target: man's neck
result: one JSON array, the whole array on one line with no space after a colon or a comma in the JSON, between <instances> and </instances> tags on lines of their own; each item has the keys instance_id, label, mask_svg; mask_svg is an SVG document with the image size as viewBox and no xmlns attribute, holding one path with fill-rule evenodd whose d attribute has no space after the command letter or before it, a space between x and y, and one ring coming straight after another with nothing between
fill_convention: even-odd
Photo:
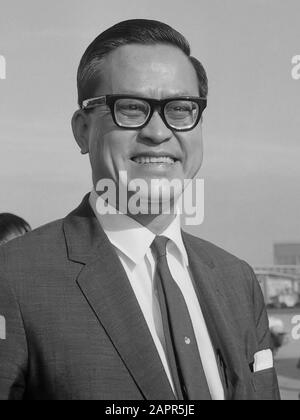
<instances>
[{"instance_id":1,"label":"man's neck","mask_svg":"<svg viewBox=\"0 0 300 420\"><path fill-rule=\"evenodd\" d=\"M143 212L136 214L132 214L129 209L127 203L127 216L131 218L140 224L145 227L156 235L160 235L169 227L176 217L177 213L175 209L175 204L172 199L168 204L164 203L157 204L157 208L155 205L155 212L151 213L152 209L151 202L146 203L144 208L150 210L149 214ZM119 209L119 203L117 203L117 207L119 211L123 209Z\"/></svg>"},{"instance_id":2,"label":"man's neck","mask_svg":"<svg viewBox=\"0 0 300 420\"><path fill-rule=\"evenodd\" d=\"M162 233L169 227L176 217L176 215L174 214L169 214L149 215L137 214L139 215L126 214L140 224L148 229L156 235L160 235Z\"/></svg>"}]
</instances>

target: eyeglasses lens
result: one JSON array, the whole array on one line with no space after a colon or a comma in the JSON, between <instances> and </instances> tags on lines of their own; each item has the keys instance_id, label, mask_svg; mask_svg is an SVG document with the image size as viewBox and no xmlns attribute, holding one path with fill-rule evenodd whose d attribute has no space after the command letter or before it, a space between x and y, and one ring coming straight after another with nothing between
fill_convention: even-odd
<instances>
[{"instance_id":1,"label":"eyeglasses lens","mask_svg":"<svg viewBox=\"0 0 300 420\"><path fill-rule=\"evenodd\" d=\"M114 107L115 117L119 125L123 127L135 127L135 128L143 126L147 121L151 112L151 107L149 103L139 99L123 98L117 100ZM200 111L199 106L197 103L190 100L175 100L167 103L164 108L164 117L170 127L180 130L188 129L194 126L197 121Z\"/></svg>"}]
</instances>

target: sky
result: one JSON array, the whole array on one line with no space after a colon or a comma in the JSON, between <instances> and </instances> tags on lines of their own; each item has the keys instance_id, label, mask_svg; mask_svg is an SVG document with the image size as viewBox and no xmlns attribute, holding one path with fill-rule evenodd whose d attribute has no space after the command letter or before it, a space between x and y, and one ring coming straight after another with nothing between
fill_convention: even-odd
<instances>
[{"instance_id":1,"label":"sky","mask_svg":"<svg viewBox=\"0 0 300 420\"><path fill-rule=\"evenodd\" d=\"M211 241L253 265L271 264L273 260L273 242L300 242L300 196L299 191L300 169L300 81L292 78L292 57L300 54L300 0L151 0L116 0L112 2L101 0L54 0L50 2L43 0L0 0L0 54L6 60L6 80L0 80L0 212L13 212L25 218L34 228L66 215L77 206L86 192L90 191L92 183L88 157L81 155L73 138L70 122L73 113L76 109L76 73L79 61L88 44L101 32L119 21L134 18L146 18L164 21L183 33L191 43L193 55L200 59L208 72L210 91L203 124L205 151L204 163L199 176L205 180L205 222L200 226L188 229L194 234Z\"/></svg>"}]
</instances>

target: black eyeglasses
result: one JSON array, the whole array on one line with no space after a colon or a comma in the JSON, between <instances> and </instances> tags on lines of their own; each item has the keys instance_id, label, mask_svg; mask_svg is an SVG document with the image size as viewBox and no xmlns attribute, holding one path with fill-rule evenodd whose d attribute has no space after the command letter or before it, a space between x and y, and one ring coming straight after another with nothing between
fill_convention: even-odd
<instances>
[{"instance_id":1,"label":"black eyeglasses","mask_svg":"<svg viewBox=\"0 0 300 420\"><path fill-rule=\"evenodd\" d=\"M169 129L179 131L189 131L195 128L198 124L204 111L207 106L207 98L185 96L170 98L162 100L151 99L125 95L107 95L84 100L81 107L85 111L99 106L106 105L109 107L114 121L116 125L124 129L140 129L144 127L148 124L156 110L157 110L165 124Z\"/></svg>"}]
</instances>

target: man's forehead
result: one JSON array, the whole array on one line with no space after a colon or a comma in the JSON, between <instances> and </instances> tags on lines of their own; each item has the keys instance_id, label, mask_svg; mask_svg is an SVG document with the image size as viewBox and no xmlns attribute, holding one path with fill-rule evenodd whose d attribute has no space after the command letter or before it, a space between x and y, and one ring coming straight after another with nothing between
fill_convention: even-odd
<instances>
[{"instance_id":1,"label":"man's forehead","mask_svg":"<svg viewBox=\"0 0 300 420\"><path fill-rule=\"evenodd\" d=\"M147 91L152 88L159 89L175 90L174 94L181 95L185 95L192 94L191 90L198 87L197 76L192 64L189 59L179 48L169 45L144 45L132 44L120 47L108 55L104 60L101 67L102 86L116 93L121 88L123 93L133 94L137 91L142 93L143 89Z\"/></svg>"},{"instance_id":2,"label":"man's forehead","mask_svg":"<svg viewBox=\"0 0 300 420\"><path fill-rule=\"evenodd\" d=\"M144 64L142 63L152 64L152 69L160 70L163 63L169 62L170 64L175 65L184 63L188 66L189 62L188 57L177 47L167 44L155 44L151 45L133 44L129 44L117 48L108 55L105 60L108 65L114 65L117 63L121 63L127 66L138 66Z\"/></svg>"}]
</instances>

